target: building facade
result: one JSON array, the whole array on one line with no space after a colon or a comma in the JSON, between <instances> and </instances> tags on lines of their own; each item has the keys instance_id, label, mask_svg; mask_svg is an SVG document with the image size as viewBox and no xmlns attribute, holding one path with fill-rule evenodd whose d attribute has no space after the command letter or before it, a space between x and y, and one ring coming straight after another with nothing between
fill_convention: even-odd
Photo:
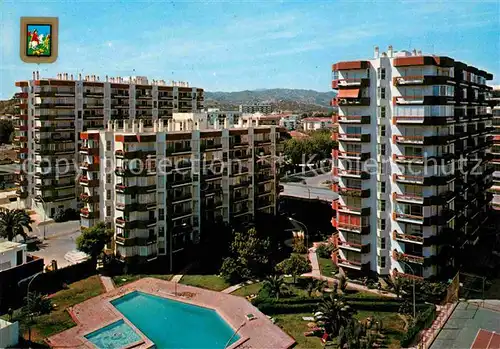
<instances>
[{"instance_id":1,"label":"building facade","mask_svg":"<svg viewBox=\"0 0 500 349\"><path fill-rule=\"evenodd\" d=\"M244 113L259 113L268 114L272 113L273 109L271 105L265 104L249 104L245 105L239 105L239 112Z\"/></svg>"},{"instance_id":2,"label":"building facade","mask_svg":"<svg viewBox=\"0 0 500 349\"><path fill-rule=\"evenodd\" d=\"M491 154L493 158L491 162L494 170L493 175L493 185L490 191L493 193L492 208L500 215L500 86L495 86L492 91L492 95L489 101L492 109L492 113L493 119L492 123L494 128L493 137L493 145L491 149Z\"/></svg>"},{"instance_id":3,"label":"building facade","mask_svg":"<svg viewBox=\"0 0 500 349\"><path fill-rule=\"evenodd\" d=\"M236 225L252 221L257 213L277 214L279 155L282 150L282 130L275 126L262 126L210 128L206 113L174 113L173 119L166 124L154 122L153 127L145 127L141 120L121 124L109 122L105 130L89 130L81 134L85 168L79 182L83 188L82 199L84 206L81 210L82 226L92 226L98 220L107 222L114 230L114 252L123 259L140 261L153 259L159 256L171 256L198 241L205 228L216 222L224 222Z\"/></svg>"},{"instance_id":4,"label":"building facade","mask_svg":"<svg viewBox=\"0 0 500 349\"><path fill-rule=\"evenodd\" d=\"M303 118L301 121L302 125L302 129L305 131L313 131L325 129L329 129L333 128L333 123L332 118L328 117L306 117L308 118Z\"/></svg>"},{"instance_id":5,"label":"building facade","mask_svg":"<svg viewBox=\"0 0 500 349\"><path fill-rule=\"evenodd\" d=\"M339 193L339 199L332 204L336 214L332 221L339 233L333 238L338 248L332 256L334 262L346 272L383 275L398 275L421 278L437 277L458 266L468 247L477 243L481 226L486 222L491 194L486 191L492 185L492 171L486 167L489 156L486 151L491 145L491 115L487 107L487 97L491 89L485 83L493 78L491 74L448 57L427 56L417 52L394 52L391 46L387 52L381 53L376 47L374 59L334 63L332 87L339 93L331 103L339 107L339 115L333 117L339 128L332 136L338 143L338 148L333 150L334 172L340 179L332 188Z\"/></svg>"},{"instance_id":6,"label":"building facade","mask_svg":"<svg viewBox=\"0 0 500 349\"><path fill-rule=\"evenodd\" d=\"M35 71L32 80L15 82L22 91L16 94L19 111L16 117L15 138L18 156L17 161L21 166L21 170L17 171L19 188L17 192L19 199L25 207L44 211L51 217L59 210L78 207L78 194L75 179L78 167L85 168L78 156L80 148L79 134L85 130L102 128L110 121L142 119L146 125L151 125L156 120L169 120L175 112L191 112L202 109L204 98L202 89L191 87L186 83L170 83L160 80L149 82L146 77L114 78L106 77L103 82L96 76L79 77L75 80L72 75L58 74L56 78L44 79Z\"/></svg>"}]
</instances>

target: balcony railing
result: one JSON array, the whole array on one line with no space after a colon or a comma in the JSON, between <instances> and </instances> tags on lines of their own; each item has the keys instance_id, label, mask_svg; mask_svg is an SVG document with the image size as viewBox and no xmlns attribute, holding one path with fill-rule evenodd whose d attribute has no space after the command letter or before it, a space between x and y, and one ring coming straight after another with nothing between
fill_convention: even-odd
<instances>
[{"instance_id":1,"label":"balcony railing","mask_svg":"<svg viewBox=\"0 0 500 349\"><path fill-rule=\"evenodd\" d=\"M394 269L392 273L393 275L393 277L401 277L406 279L417 280L424 280L424 277L411 274L399 272L398 271Z\"/></svg>"},{"instance_id":2,"label":"balcony railing","mask_svg":"<svg viewBox=\"0 0 500 349\"><path fill-rule=\"evenodd\" d=\"M412 263L419 264L423 265L425 261L425 257L402 253L403 252L398 252L397 250L393 250L393 259L400 261Z\"/></svg>"},{"instance_id":3,"label":"balcony railing","mask_svg":"<svg viewBox=\"0 0 500 349\"><path fill-rule=\"evenodd\" d=\"M86 146L82 146L79 148L79 152L84 154L91 155L98 155L99 153L99 148L90 148Z\"/></svg>"},{"instance_id":4,"label":"balcony railing","mask_svg":"<svg viewBox=\"0 0 500 349\"><path fill-rule=\"evenodd\" d=\"M361 116L349 115L337 115L339 116L334 116L334 122L350 124L352 123L357 124L369 124L370 122L370 116L368 115Z\"/></svg>"},{"instance_id":5,"label":"balcony railing","mask_svg":"<svg viewBox=\"0 0 500 349\"><path fill-rule=\"evenodd\" d=\"M370 142L371 136L370 134L364 134L344 133L334 133L334 140L343 141L364 142Z\"/></svg>"},{"instance_id":6,"label":"balcony railing","mask_svg":"<svg viewBox=\"0 0 500 349\"><path fill-rule=\"evenodd\" d=\"M424 204L424 197L420 194L403 194L393 193L393 197L395 200L402 201L408 201L418 203Z\"/></svg>"},{"instance_id":7,"label":"balcony railing","mask_svg":"<svg viewBox=\"0 0 500 349\"><path fill-rule=\"evenodd\" d=\"M80 178L80 184L84 186L92 187L96 187L99 186L99 180L97 179L91 180L87 177L83 176L81 177Z\"/></svg>"},{"instance_id":8,"label":"balcony railing","mask_svg":"<svg viewBox=\"0 0 500 349\"><path fill-rule=\"evenodd\" d=\"M370 152L358 152L346 151L334 150L333 153L333 158L344 159L351 159L358 160L362 161L367 159L370 158Z\"/></svg>"},{"instance_id":9,"label":"balcony railing","mask_svg":"<svg viewBox=\"0 0 500 349\"><path fill-rule=\"evenodd\" d=\"M343 87L354 87L358 86L361 87L365 87L369 86L370 80L368 77L366 78L357 78L341 79L337 79L332 81L332 89L335 89Z\"/></svg>"},{"instance_id":10,"label":"balcony railing","mask_svg":"<svg viewBox=\"0 0 500 349\"><path fill-rule=\"evenodd\" d=\"M396 220L402 220L414 222L422 224L423 222L424 224L424 216L420 215L415 215L404 213L397 212L393 212L393 218Z\"/></svg>"},{"instance_id":11,"label":"balcony railing","mask_svg":"<svg viewBox=\"0 0 500 349\"><path fill-rule=\"evenodd\" d=\"M344 177L357 178L364 179L368 179L370 178L370 174L368 172L359 170L351 170L343 169L339 169L337 170L336 171L338 176Z\"/></svg>"},{"instance_id":12,"label":"balcony railing","mask_svg":"<svg viewBox=\"0 0 500 349\"><path fill-rule=\"evenodd\" d=\"M393 239L398 241L414 243L421 244L421 246L424 242L424 240L423 236L419 236L415 235L400 233L395 230L393 232Z\"/></svg>"},{"instance_id":13,"label":"balcony railing","mask_svg":"<svg viewBox=\"0 0 500 349\"><path fill-rule=\"evenodd\" d=\"M399 135L395 135L394 134L393 139L395 143L412 144L424 144L424 136L409 136Z\"/></svg>"},{"instance_id":14,"label":"balcony railing","mask_svg":"<svg viewBox=\"0 0 500 349\"><path fill-rule=\"evenodd\" d=\"M344 222L339 221L333 217L332 221L332 225L338 229L359 233L363 235L371 233L370 232L370 226L368 225L363 225L360 223L355 224Z\"/></svg>"},{"instance_id":15,"label":"balcony railing","mask_svg":"<svg viewBox=\"0 0 500 349\"><path fill-rule=\"evenodd\" d=\"M401 162L419 164L423 164L425 159L424 156L410 155L403 155L393 154L393 160L397 162Z\"/></svg>"},{"instance_id":16,"label":"balcony railing","mask_svg":"<svg viewBox=\"0 0 500 349\"><path fill-rule=\"evenodd\" d=\"M424 176L419 176L400 174L393 174L393 179L396 181L405 183L418 184L424 184L425 178Z\"/></svg>"},{"instance_id":17,"label":"balcony railing","mask_svg":"<svg viewBox=\"0 0 500 349\"><path fill-rule=\"evenodd\" d=\"M369 262L365 263L363 263L360 261L351 260L339 258L337 262L338 266L343 267L359 270L369 269Z\"/></svg>"},{"instance_id":18,"label":"balcony railing","mask_svg":"<svg viewBox=\"0 0 500 349\"><path fill-rule=\"evenodd\" d=\"M355 197L368 198L370 195L370 189L353 188L345 187L341 187L337 185L339 184L334 184L332 187L333 190L337 192L340 195Z\"/></svg>"},{"instance_id":19,"label":"balcony railing","mask_svg":"<svg viewBox=\"0 0 500 349\"><path fill-rule=\"evenodd\" d=\"M362 97L358 98L334 98L331 103L332 106L369 106L370 104L370 98L368 97Z\"/></svg>"},{"instance_id":20,"label":"balcony railing","mask_svg":"<svg viewBox=\"0 0 500 349\"><path fill-rule=\"evenodd\" d=\"M368 253L370 249L370 244L365 244L357 243L346 241L338 240L338 246L345 249L350 250L356 251L362 253Z\"/></svg>"}]
</instances>

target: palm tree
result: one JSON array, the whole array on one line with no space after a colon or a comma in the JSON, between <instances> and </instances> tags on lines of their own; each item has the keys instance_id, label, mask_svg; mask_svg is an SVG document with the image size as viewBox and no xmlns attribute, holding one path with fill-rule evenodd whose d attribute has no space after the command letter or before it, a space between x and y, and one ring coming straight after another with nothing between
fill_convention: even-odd
<instances>
[{"instance_id":1,"label":"palm tree","mask_svg":"<svg viewBox=\"0 0 500 349\"><path fill-rule=\"evenodd\" d=\"M400 298L402 289L403 287L403 281L401 277L393 277L392 280L392 284L394 291L395 295L396 293L397 298Z\"/></svg>"},{"instance_id":2,"label":"palm tree","mask_svg":"<svg viewBox=\"0 0 500 349\"><path fill-rule=\"evenodd\" d=\"M28 213L24 210L18 209L13 210L9 210L0 212L0 237L5 238L11 242L15 237L19 235L26 239L27 235L24 229L26 228L29 232L33 232L32 231L31 223L35 222L30 218Z\"/></svg>"},{"instance_id":3,"label":"palm tree","mask_svg":"<svg viewBox=\"0 0 500 349\"><path fill-rule=\"evenodd\" d=\"M331 294L329 298L325 298L322 303L319 304L318 311L322 314L321 319L325 324L325 331L331 336L335 337L339 334L341 327L346 327L348 323L352 317L354 313L350 306L345 303L340 299Z\"/></svg>"},{"instance_id":4,"label":"palm tree","mask_svg":"<svg viewBox=\"0 0 500 349\"><path fill-rule=\"evenodd\" d=\"M267 277L264 282L263 287L268 292L269 296L274 297L277 299L281 296L286 289L285 281L284 280L283 276L276 275L272 275Z\"/></svg>"},{"instance_id":5,"label":"palm tree","mask_svg":"<svg viewBox=\"0 0 500 349\"><path fill-rule=\"evenodd\" d=\"M356 318L351 318L346 325L341 328L339 332L339 347L349 349L365 349L371 348L371 344L374 342L366 336L366 329ZM367 347L368 342L372 342L369 345Z\"/></svg>"},{"instance_id":6,"label":"palm tree","mask_svg":"<svg viewBox=\"0 0 500 349\"><path fill-rule=\"evenodd\" d=\"M328 285L328 284L325 280L321 280L310 278L309 277L306 287L307 292L309 297L311 297L312 293L315 292L323 292L323 291Z\"/></svg>"},{"instance_id":7,"label":"palm tree","mask_svg":"<svg viewBox=\"0 0 500 349\"><path fill-rule=\"evenodd\" d=\"M30 292L25 299L26 305L22 309L22 314L27 320L28 327L29 341L31 341L31 327L35 322L34 317L49 313L52 309L52 304L50 299L40 294Z\"/></svg>"}]
</instances>

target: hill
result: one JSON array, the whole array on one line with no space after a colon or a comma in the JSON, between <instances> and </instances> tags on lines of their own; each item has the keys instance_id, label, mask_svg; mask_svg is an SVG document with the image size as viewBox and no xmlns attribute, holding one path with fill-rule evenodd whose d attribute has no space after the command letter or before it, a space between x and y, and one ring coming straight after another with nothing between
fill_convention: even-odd
<instances>
[{"instance_id":1,"label":"hill","mask_svg":"<svg viewBox=\"0 0 500 349\"><path fill-rule=\"evenodd\" d=\"M205 91L205 107L211 107L228 108L235 109L240 104L247 104L260 103L273 105L274 109L292 111L331 111L330 103L331 99L336 95L332 92L320 92L312 90L296 89L288 89L278 88L274 89L248 90L233 92L213 92Z\"/></svg>"}]
</instances>

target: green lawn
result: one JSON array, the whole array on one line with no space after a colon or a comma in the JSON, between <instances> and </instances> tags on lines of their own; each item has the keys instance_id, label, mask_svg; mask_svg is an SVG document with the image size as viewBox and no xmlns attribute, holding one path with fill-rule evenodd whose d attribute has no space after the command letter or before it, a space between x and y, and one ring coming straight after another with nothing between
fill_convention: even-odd
<instances>
[{"instance_id":1,"label":"green lawn","mask_svg":"<svg viewBox=\"0 0 500 349\"><path fill-rule=\"evenodd\" d=\"M65 330L74 326L75 324L66 309L93 297L97 296L104 292L104 291L98 275L70 284L68 289L62 290L54 294L51 298L53 304L56 308L49 314L40 316L36 319L36 323L32 328L32 341L39 343L43 343L43 339L57 333ZM21 332L25 333L24 337L28 339L27 332L27 328L22 319L17 319L18 311L14 313L14 320L19 320L21 325Z\"/></svg>"},{"instance_id":2,"label":"green lawn","mask_svg":"<svg viewBox=\"0 0 500 349\"><path fill-rule=\"evenodd\" d=\"M232 286L224 280L224 279L216 275L184 275L180 281L181 285L182 284L208 289L216 291L221 291L230 286Z\"/></svg>"},{"instance_id":3,"label":"green lawn","mask_svg":"<svg viewBox=\"0 0 500 349\"><path fill-rule=\"evenodd\" d=\"M243 287L233 292L232 295L234 295L244 297L249 296L253 294L257 295L262 287L263 283L261 282L257 282L259 283L254 283Z\"/></svg>"},{"instance_id":4,"label":"green lawn","mask_svg":"<svg viewBox=\"0 0 500 349\"><path fill-rule=\"evenodd\" d=\"M400 338L404 335L405 331L404 327L405 325L404 321L397 313L389 312L360 311L354 316L358 319L362 321L369 317L373 317L382 321L383 330L382 332L385 337L384 347L393 348L393 349L400 348Z\"/></svg>"},{"instance_id":5,"label":"green lawn","mask_svg":"<svg viewBox=\"0 0 500 349\"><path fill-rule=\"evenodd\" d=\"M310 316L313 314L307 313L297 313L295 314L279 314L272 317L276 319L276 324L296 340L297 344L295 348L302 349L318 349L323 348L321 341L319 337L305 337L304 332L308 330L307 325L307 321L302 320L302 316Z\"/></svg>"},{"instance_id":6,"label":"green lawn","mask_svg":"<svg viewBox=\"0 0 500 349\"><path fill-rule=\"evenodd\" d=\"M323 276L332 277L338 272L338 268L336 267L331 259L318 257L319 267L320 267L320 271Z\"/></svg>"},{"instance_id":7,"label":"green lawn","mask_svg":"<svg viewBox=\"0 0 500 349\"><path fill-rule=\"evenodd\" d=\"M131 274L127 275L123 275L115 276L113 277L113 281L117 287L133 282L142 278L149 277L155 278L163 280L171 280L172 276L173 275L167 274L165 275L161 274L155 274L151 275L147 274Z\"/></svg>"}]
</instances>

